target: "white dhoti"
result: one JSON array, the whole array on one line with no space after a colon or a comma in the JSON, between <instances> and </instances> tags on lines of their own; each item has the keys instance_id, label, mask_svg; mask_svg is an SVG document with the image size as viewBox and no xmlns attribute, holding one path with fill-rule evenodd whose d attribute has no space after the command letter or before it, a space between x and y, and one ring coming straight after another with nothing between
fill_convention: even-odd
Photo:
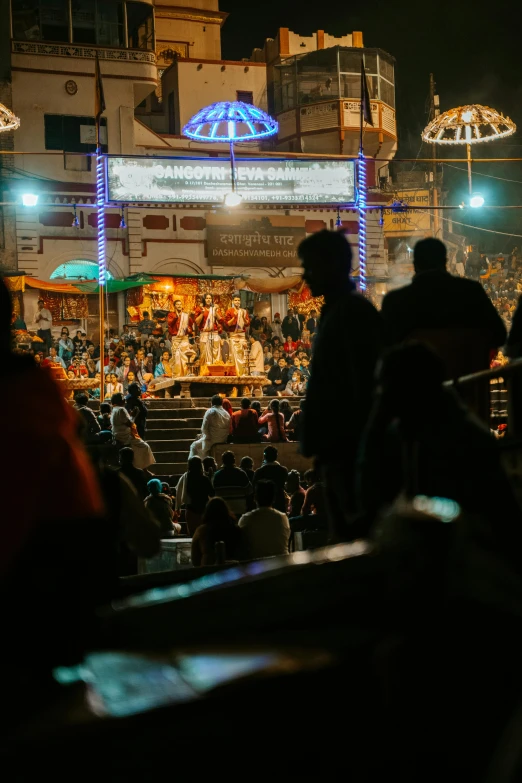
<instances>
[{"instance_id":1,"label":"white dhoti","mask_svg":"<svg viewBox=\"0 0 522 783\"><path fill-rule=\"evenodd\" d=\"M130 446L134 453L134 458L133 463L134 467L145 470L156 462L154 455L149 445L145 441L132 438L131 442L125 445Z\"/></svg>"},{"instance_id":2,"label":"white dhoti","mask_svg":"<svg viewBox=\"0 0 522 783\"><path fill-rule=\"evenodd\" d=\"M226 444L230 431L230 426L231 420L229 414L220 406L210 408L205 414L203 419L200 437L191 444L189 458L196 457L203 459L209 454L213 445L221 443Z\"/></svg>"},{"instance_id":3,"label":"white dhoti","mask_svg":"<svg viewBox=\"0 0 522 783\"><path fill-rule=\"evenodd\" d=\"M203 331L200 336L200 375L209 375L207 365L221 363L221 340L217 332L213 331L204 332Z\"/></svg>"},{"instance_id":4,"label":"white dhoti","mask_svg":"<svg viewBox=\"0 0 522 783\"><path fill-rule=\"evenodd\" d=\"M234 332L229 334L229 339L231 354L231 358L235 365L236 369L236 375L239 376L248 375L249 371L247 364L247 351L246 353L247 343L244 332Z\"/></svg>"},{"instance_id":5,"label":"white dhoti","mask_svg":"<svg viewBox=\"0 0 522 783\"><path fill-rule=\"evenodd\" d=\"M170 362L174 377L182 377L187 375L188 371L188 364L190 359L195 353L191 345L187 336L176 336L171 338L172 352L171 360Z\"/></svg>"}]
</instances>

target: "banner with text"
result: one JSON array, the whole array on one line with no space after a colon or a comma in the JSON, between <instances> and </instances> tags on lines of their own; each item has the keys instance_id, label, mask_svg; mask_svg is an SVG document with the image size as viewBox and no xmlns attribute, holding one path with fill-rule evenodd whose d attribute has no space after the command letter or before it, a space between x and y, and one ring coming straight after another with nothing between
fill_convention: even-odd
<instances>
[{"instance_id":1,"label":"banner with text","mask_svg":"<svg viewBox=\"0 0 522 783\"><path fill-rule=\"evenodd\" d=\"M112 202L215 203L223 202L225 194L232 190L231 165L226 159L188 158L159 158L111 157L107 161L108 200ZM269 159L236 160L236 175L237 189L245 203L276 204L348 204L355 202L355 170L353 161L319 161L312 159L287 160Z\"/></svg>"},{"instance_id":2,"label":"banner with text","mask_svg":"<svg viewBox=\"0 0 522 783\"><path fill-rule=\"evenodd\" d=\"M415 206L422 207L428 207L430 203L428 190L401 190L396 193L397 200L407 204L412 208L405 212L393 212L386 210L384 216L384 229L385 235L392 236L423 236L430 233L430 209L415 210Z\"/></svg>"},{"instance_id":3,"label":"banner with text","mask_svg":"<svg viewBox=\"0 0 522 783\"><path fill-rule=\"evenodd\" d=\"M300 262L297 255L298 244L306 237L304 216L265 216L254 218L249 215L227 215L207 214L207 249L209 265L243 266L300 267Z\"/></svg>"}]
</instances>

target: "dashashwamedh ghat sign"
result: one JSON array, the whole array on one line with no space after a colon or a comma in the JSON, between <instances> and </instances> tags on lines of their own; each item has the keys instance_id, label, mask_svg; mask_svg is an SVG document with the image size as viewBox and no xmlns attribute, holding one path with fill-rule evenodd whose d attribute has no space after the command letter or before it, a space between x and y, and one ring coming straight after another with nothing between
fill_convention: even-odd
<instances>
[{"instance_id":1,"label":"dashashwamedh ghat sign","mask_svg":"<svg viewBox=\"0 0 522 783\"><path fill-rule=\"evenodd\" d=\"M108 157L107 162L108 200L112 202L204 203L220 203L232 188L231 166L228 159L135 157ZM245 204L349 204L355 202L355 161L315 160L310 158L294 160L278 159L236 159L236 187Z\"/></svg>"},{"instance_id":2,"label":"dashashwamedh ghat sign","mask_svg":"<svg viewBox=\"0 0 522 783\"><path fill-rule=\"evenodd\" d=\"M298 245L306 236L304 216L262 215L254 217L250 214L237 214L221 215L209 213L206 218L207 246L207 255L210 265L259 267L264 266L287 267L299 267L300 263L297 253Z\"/></svg>"}]
</instances>

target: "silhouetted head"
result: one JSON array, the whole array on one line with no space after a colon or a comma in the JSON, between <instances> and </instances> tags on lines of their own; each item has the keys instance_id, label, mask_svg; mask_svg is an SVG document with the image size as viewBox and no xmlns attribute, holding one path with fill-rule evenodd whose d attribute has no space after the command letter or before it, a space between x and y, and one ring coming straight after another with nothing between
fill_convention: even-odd
<instances>
[{"instance_id":1,"label":"silhouetted head","mask_svg":"<svg viewBox=\"0 0 522 783\"><path fill-rule=\"evenodd\" d=\"M240 466L240 468L245 471L254 469L253 468L253 460L250 456L246 456L241 459Z\"/></svg>"},{"instance_id":2,"label":"silhouetted head","mask_svg":"<svg viewBox=\"0 0 522 783\"><path fill-rule=\"evenodd\" d=\"M256 487L255 496L258 507L271 507L274 501L276 490L275 484L271 481L262 480L257 482Z\"/></svg>"},{"instance_id":3,"label":"silhouetted head","mask_svg":"<svg viewBox=\"0 0 522 783\"><path fill-rule=\"evenodd\" d=\"M138 383L129 383L128 390L129 395L133 397L140 397L141 395L141 391L140 387ZM134 373L129 372L128 377L129 380L131 375L134 377Z\"/></svg>"},{"instance_id":4,"label":"silhouetted head","mask_svg":"<svg viewBox=\"0 0 522 783\"><path fill-rule=\"evenodd\" d=\"M119 462L122 467L127 467L133 465L134 455L134 451L129 447L124 447L119 452Z\"/></svg>"},{"instance_id":5,"label":"silhouetted head","mask_svg":"<svg viewBox=\"0 0 522 783\"><path fill-rule=\"evenodd\" d=\"M272 446L268 446L264 451L264 458L266 462L273 462L277 461L278 455L278 451L276 447Z\"/></svg>"},{"instance_id":6,"label":"silhouetted head","mask_svg":"<svg viewBox=\"0 0 522 783\"><path fill-rule=\"evenodd\" d=\"M214 407L222 407L223 405L223 399L218 395L214 395L211 399L211 405Z\"/></svg>"},{"instance_id":7,"label":"silhouetted head","mask_svg":"<svg viewBox=\"0 0 522 783\"><path fill-rule=\"evenodd\" d=\"M246 398L243 398L241 402L241 408L244 409L248 409L251 407L251 403L250 399Z\"/></svg>"},{"instance_id":8,"label":"silhouetted head","mask_svg":"<svg viewBox=\"0 0 522 783\"><path fill-rule=\"evenodd\" d=\"M207 474L211 472L213 474L217 469L217 463L213 457L208 456L203 459L202 465L204 470Z\"/></svg>"},{"instance_id":9,"label":"silhouetted head","mask_svg":"<svg viewBox=\"0 0 522 783\"><path fill-rule=\"evenodd\" d=\"M225 500L219 497L214 497L209 500L203 514L202 524L220 527L234 524L234 518L231 513Z\"/></svg>"},{"instance_id":10,"label":"silhouetted head","mask_svg":"<svg viewBox=\"0 0 522 783\"><path fill-rule=\"evenodd\" d=\"M196 474L203 475L203 465L202 461L200 457L193 457L189 459L187 464L188 472L192 474Z\"/></svg>"},{"instance_id":11,"label":"silhouetted head","mask_svg":"<svg viewBox=\"0 0 522 783\"><path fill-rule=\"evenodd\" d=\"M292 494L299 490L300 484L300 475L297 470L293 470L289 472L286 484L287 491Z\"/></svg>"},{"instance_id":12,"label":"silhouetted head","mask_svg":"<svg viewBox=\"0 0 522 783\"><path fill-rule=\"evenodd\" d=\"M303 269L303 278L311 290L313 297L327 295L336 291L340 285L343 289L350 276L352 261L352 251L343 233L323 230L308 237L301 242L298 249L298 253Z\"/></svg>"},{"instance_id":13,"label":"silhouetted head","mask_svg":"<svg viewBox=\"0 0 522 783\"><path fill-rule=\"evenodd\" d=\"M275 399L271 401L270 405L270 409L276 414L278 414L280 410L280 404L279 400Z\"/></svg>"},{"instance_id":14,"label":"silhouetted head","mask_svg":"<svg viewBox=\"0 0 522 783\"><path fill-rule=\"evenodd\" d=\"M222 454L222 462L223 466L227 467L231 467L235 465L235 453L229 450Z\"/></svg>"},{"instance_id":15,"label":"silhouetted head","mask_svg":"<svg viewBox=\"0 0 522 783\"><path fill-rule=\"evenodd\" d=\"M256 411L260 416L261 414L261 403L258 401L260 400L254 400L251 405L251 408Z\"/></svg>"},{"instance_id":16,"label":"silhouetted head","mask_svg":"<svg viewBox=\"0 0 522 783\"><path fill-rule=\"evenodd\" d=\"M114 393L111 398L111 402L113 406L123 406L123 395L120 393Z\"/></svg>"},{"instance_id":17,"label":"silhouetted head","mask_svg":"<svg viewBox=\"0 0 522 783\"><path fill-rule=\"evenodd\" d=\"M100 404L100 413L103 414L110 414L111 412L111 407L110 403L104 402Z\"/></svg>"},{"instance_id":18,"label":"silhouetted head","mask_svg":"<svg viewBox=\"0 0 522 783\"><path fill-rule=\"evenodd\" d=\"M447 257L446 246L438 239L430 237L419 241L414 248L414 269L416 274L428 271L443 271L446 269Z\"/></svg>"},{"instance_id":19,"label":"silhouetted head","mask_svg":"<svg viewBox=\"0 0 522 783\"><path fill-rule=\"evenodd\" d=\"M83 407L87 405L88 403L88 395L82 392L83 393L78 393L76 396L76 402L79 407Z\"/></svg>"}]
</instances>

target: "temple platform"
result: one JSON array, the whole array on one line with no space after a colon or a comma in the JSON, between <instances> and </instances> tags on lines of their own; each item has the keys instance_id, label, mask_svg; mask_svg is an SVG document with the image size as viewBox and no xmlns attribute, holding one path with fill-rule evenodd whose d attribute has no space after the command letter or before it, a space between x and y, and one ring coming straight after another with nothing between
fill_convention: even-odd
<instances>
[{"instance_id":1,"label":"temple platform","mask_svg":"<svg viewBox=\"0 0 522 783\"><path fill-rule=\"evenodd\" d=\"M222 376L210 375L208 376L187 376L183 378L167 379L158 383L151 392L167 399L178 397L182 399L188 399L209 396L220 393L228 394L235 386L238 391L238 396L257 396L256 392L271 384L265 376Z\"/></svg>"}]
</instances>

